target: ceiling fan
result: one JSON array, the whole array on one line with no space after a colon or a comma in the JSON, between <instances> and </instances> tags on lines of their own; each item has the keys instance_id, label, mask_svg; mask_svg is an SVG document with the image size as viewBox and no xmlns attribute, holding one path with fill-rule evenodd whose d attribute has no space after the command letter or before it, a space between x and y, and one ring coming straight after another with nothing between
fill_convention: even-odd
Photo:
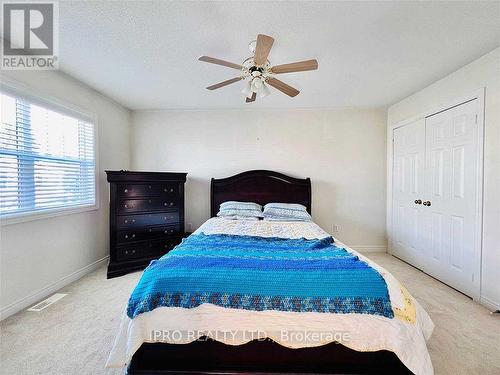
<instances>
[{"instance_id":1,"label":"ceiling fan","mask_svg":"<svg viewBox=\"0 0 500 375\"><path fill-rule=\"evenodd\" d=\"M278 74L314 70L318 69L318 62L314 59L291 63L273 66L269 63L268 56L274 41L272 37L258 33L257 40L249 44L250 50L254 55L244 60L242 64L236 64L219 59L206 56L201 56L199 60L205 62L220 65L239 70L242 72L239 76L207 87L208 90L215 90L228 85L244 80L248 79L243 92L246 96L247 103L256 101L257 96L262 97L268 96L270 92L267 85L271 86L291 97L298 95L301 92L274 77Z\"/></svg>"}]
</instances>

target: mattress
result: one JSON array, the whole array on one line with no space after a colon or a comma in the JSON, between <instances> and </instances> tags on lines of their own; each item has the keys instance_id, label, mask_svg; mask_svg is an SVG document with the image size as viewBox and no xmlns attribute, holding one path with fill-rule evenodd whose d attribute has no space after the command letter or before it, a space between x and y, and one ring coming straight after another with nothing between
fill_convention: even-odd
<instances>
[{"instance_id":1,"label":"mattress","mask_svg":"<svg viewBox=\"0 0 500 375\"><path fill-rule=\"evenodd\" d=\"M191 342L203 336L207 336L229 345L239 345L258 338L269 338L286 347L293 348L321 346L332 342L339 342L345 346L358 351L371 351L386 350L394 352L405 366L416 374L432 374L433 370L426 345L434 326L427 313L399 282L386 270L362 255L334 239L337 247L342 247L378 271L385 281L394 313L393 317L352 313L347 314L331 313L283 311L270 310L256 311L224 307L208 303L204 303L194 308L172 307L157 307L136 316L132 319L124 312L116 340L107 362L106 367L123 367L129 363L133 355L143 343L160 342L182 344ZM247 236L273 238L318 240L331 237L313 222L289 222L238 220L229 220L222 218L212 218L203 224L194 234Z\"/></svg>"}]
</instances>

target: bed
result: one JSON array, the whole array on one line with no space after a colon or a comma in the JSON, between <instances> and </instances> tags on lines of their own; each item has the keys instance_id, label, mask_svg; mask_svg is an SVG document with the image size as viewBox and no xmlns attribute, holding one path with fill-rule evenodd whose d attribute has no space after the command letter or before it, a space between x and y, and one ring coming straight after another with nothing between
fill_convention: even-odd
<instances>
[{"instance_id":1,"label":"bed","mask_svg":"<svg viewBox=\"0 0 500 375\"><path fill-rule=\"evenodd\" d=\"M217 253L221 238L230 243L229 262L244 258L253 263L252 254L258 256L267 252L272 257L287 256L288 246L299 246L302 256L318 258L318 249L328 255L335 254L337 261L328 261L329 267L337 269L338 264L346 264L365 275L379 275L386 288L387 302L375 299L373 303L337 303L337 298L328 304L325 299L304 299L297 302L245 299L210 295L206 297L173 294L166 298L149 295L135 301L136 287L123 316L118 334L106 367L126 367L129 374L200 373L299 373L402 374L413 373L420 375L432 374L433 370L426 344L433 330L433 324L426 312L408 292L389 272L330 236L313 222L277 222L241 220L229 220L216 217L220 204L227 201L244 201L260 203L281 202L302 204L311 213L311 179L298 179L277 172L260 170L245 172L225 179L212 179L210 197L211 218L169 255L147 268L139 283L150 293L162 277L153 274L154 268L169 263L174 270L182 255L197 261L196 255L200 249ZM247 288L258 287L267 288L266 269L246 274ZM315 291L332 282L326 272L323 280L314 279L318 284ZM284 274L292 284L301 274L296 269ZM234 253L235 244L255 253ZM193 262L190 269L182 271L195 275L199 270ZM341 281L342 285L339 289L354 287L355 282ZM281 247L282 253L269 253L269 246ZM188 278L183 275L177 279L167 279L169 285Z\"/></svg>"}]
</instances>

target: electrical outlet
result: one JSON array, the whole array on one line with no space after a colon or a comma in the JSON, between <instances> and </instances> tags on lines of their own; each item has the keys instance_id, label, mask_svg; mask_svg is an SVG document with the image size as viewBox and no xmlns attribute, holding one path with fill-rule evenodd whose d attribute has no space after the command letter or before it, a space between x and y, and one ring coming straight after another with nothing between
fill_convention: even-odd
<instances>
[{"instance_id":1,"label":"electrical outlet","mask_svg":"<svg viewBox=\"0 0 500 375\"><path fill-rule=\"evenodd\" d=\"M333 232L340 232L340 225L336 224L333 224L332 231Z\"/></svg>"}]
</instances>

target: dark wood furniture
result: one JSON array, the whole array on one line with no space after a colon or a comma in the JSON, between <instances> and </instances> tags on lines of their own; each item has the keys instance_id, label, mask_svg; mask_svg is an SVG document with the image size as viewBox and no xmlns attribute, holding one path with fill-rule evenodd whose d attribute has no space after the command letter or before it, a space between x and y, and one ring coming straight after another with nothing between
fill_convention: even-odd
<instances>
[{"instance_id":1,"label":"dark wood furniture","mask_svg":"<svg viewBox=\"0 0 500 375\"><path fill-rule=\"evenodd\" d=\"M283 373L331 374L411 374L393 352L383 350L374 352L359 352L335 343L310 348L290 349L280 345L271 340L253 341L237 346L228 345L212 340L201 340L186 344L144 343L134 355L127 371L128 374L170 374L174 373L195 374L221 374L266 373L270 374ZM220 203L227 200L252 201L263 205L272 202L300 203L306 206L311 214L311 182L309 178L297 179L274 171L256 170L241 173L231 177L220 179L212 179L210 196L211 208L211 217L216 216Z\"/></svg>"},{"instance_id":2,"label":"dark wood furniture","mask_svg":"<svg viewBox=\"0 0 500 375\"><path fill-rule=\"evenodd\" d=\"M306 206L308 212L311 213L311 182L309 178L302 179L294 178L278 172L263 170L254 170L245 172L226 178L218 179L212 178L210 198L211 206L211 217L215 217L218 213L220 204L229 200L255 202L262 205L269 203L297 203Z\"/></svg>"},{"instance_id":3,"label":"dark wood furniture","mask_svg":"<svg viewBox=\"0 0 500 375\"><path fill-rule=\"evenodd\" d=\"M184 234L184 185L187 173L136 172L124 171L106 171L107 179L110 184L110 209L109 213L110 233L110 258L107 274L108 278L119 276L146 267L152 260L160 257L179 244Z\"/></svg>"},{"instance_id":4,"label":"dark wood furniture","mask_svg":"<svg viewBox=\"0 0 500 375\"><path fill-rule=\"evenodd\" d=\"M335 343L309 348L289 349L270 340L259 341L255 340L239 346L228 345L206 338L186 344L172 344L146 343L134 354L132 362L127 371L129 375L186 374L282 374L286 373L301 374L352 374L407 375L411 373L399 360L393 352L383 350L375 352L359 352Z\"/></svg>"}]
</instances>

